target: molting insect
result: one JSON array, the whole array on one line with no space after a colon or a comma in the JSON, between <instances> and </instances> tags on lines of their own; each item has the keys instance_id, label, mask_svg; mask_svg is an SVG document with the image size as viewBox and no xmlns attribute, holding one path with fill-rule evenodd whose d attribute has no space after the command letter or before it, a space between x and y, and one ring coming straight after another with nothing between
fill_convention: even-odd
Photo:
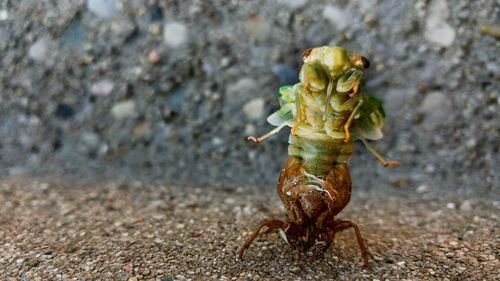
<instances>
[{"instance_id":1,"label":"molting insect","mask_svg":"<svg viewBox=\"0 0 500 281\"><path fill-rule=\"evenodd\" d=\"M382 138L381 130L385 122L385 114L381 103L378 99L371 97L364 92L365 80L364 70L370 66L369 60L355 52L338 47L324 46L306 50L302 55L304 63L299 74L300 82L294 85L280 87L279 92L280 109L268 117L267 121L277 127L260 138L251 137L247 138L258 143L277 133L286 126L291 127L288 151L290 157L281 172L278 184L278 193L286 209L287 221L273 219L262 222L240 250L238 257L242 258L244 252L259 234L263 228L267 227L262 235L278 229L283 238L296 252L296 259L300 259L300 246L307 248L314 245L316 241L325 241L324 245L313 254L311 261L316 260L317 256L327 250L333 242L336 233L345 229L353 228L366 266L368 262L368 253L357 225L353 222L334 218L349 203L352 184L347 165L354 147L354 140L359 139L375 157L385 166L397 165L397 162L388 162L369 145L366 139L375 140Z\"/></svg>"}]
</instances>

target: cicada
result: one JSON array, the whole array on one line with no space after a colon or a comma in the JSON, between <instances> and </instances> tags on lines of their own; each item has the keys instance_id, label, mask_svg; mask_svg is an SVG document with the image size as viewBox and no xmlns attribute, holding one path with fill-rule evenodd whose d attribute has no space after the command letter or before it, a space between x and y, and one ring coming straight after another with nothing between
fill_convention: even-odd
<instances>
[{"instance_id":1,"label":"cicada","mask_svg":"<svg viewBox=\"0 0 500 281\"><path fill-rule=\"evenodd\" d=\"M366 139L377 140L383 137L382 131L386 118L381 101L365 93L365 70L370 64L368 59L358 53L336 46L324 46L305 50L302 56L304 63L299 74L299 83L279 88L279 99L280 109L268 117L267 121L277 128L258 138L248 136L249 140L260 142L277 133L286 126L291 127L288 150L290 157L281 172L278 184L278 193L286 209L287 221L273 219L262 222L238 253L240 258L264 227L268 227L263 234L278 228L283 238L296 252L296 259L300 259L300 247L312 247L318 241L324 241L325 245L313 253L311 261L316 260L317 256L327 250L334 240L335 233L348 228L354 229L365 264L368 265L368 254L358 227L354 222L334 218L349 203L352 183L347 165L354 147L354 140L360 140L375 157L385 166L397 165L397 162L388 162L369 145Z\"/></svg>"}]
</instances>

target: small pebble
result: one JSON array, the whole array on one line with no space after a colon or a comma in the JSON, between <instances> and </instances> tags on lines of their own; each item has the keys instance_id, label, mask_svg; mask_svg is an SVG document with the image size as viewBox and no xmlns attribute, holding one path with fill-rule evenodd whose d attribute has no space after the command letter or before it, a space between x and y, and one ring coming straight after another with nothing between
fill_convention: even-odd
<instances>
[{"instance_id":1,"label":"small pebble","mask_svg":"<svg viewBox=\"0 0 500 281\"><path fill-rule=\"evenodd\" d=\"M32 59L40 62L46 60L47 56L49 55L49 51L50 39L46 38L42 38L38 40L32 45L31 45L28 51L28 56Z\"/></svg>"},{"instance_id":2,"label":"small pebble","mask_svg":"<svg viewBox=\"0 0 500 281\"><path fill-rule=\"evenodd\" d=\"M120 102L115 104L112 108L111 112L113 116L117 119L122 119L126 118L135 114L136 106L134 101L123 101L125 102Z\"/></svg>"},{"instance_id":3,"label":"small pebble","mask_svg":"<svg viewBox=\"0 0 500 281\"><path fill-rule=\"evenodd\" d=\"M433 174L435 172L435 168L432 164L428 164L427 166L426 164L425 170L424 168L425 173L429 174Z\"/></svg>"},{"instance_id":4,"label":"small pebble","mask_svg":"<svg viewBox=\"0 0 500 281\"><path fill-rule=\"evenodd\" d=\"M152 62L150 63L155 64L159 62L161 58L160 53L155 50L153 50L149 52L148 57L149 62Z\"/></svg>"},{"instance_id":5,"label":"small pebble","mask_svg":"<svg viewBox=\"0 0 500 281\"><path fill-rule=\"evenodd\" d=\"M169 97L167 103L171 110L177 113L179 113L182 111L184 103L184 96L185 92L183 88L180 88L172 93Z\"/></svg>"},{"instance_id":6,"label":"small pebble","mask_svg":"<svg viewBox=\"0 0 500 281\"><path fill-rule=\"evenodd\" d=\"M245 129L244 131L246 136L253 136L256 132L255 126L252 124L249 123L245 125Z\"/></svg>"},{"instance_id":7,"label":"small pebble","mask_svg":"<svg viewBox=\"0 0 500 281\"><path fill-rule=\"evenodd\" d=\"M93 95L100 96L105 96L109 95L112 91L114 87L114 83L110 80L104 79L96 82L91 85L90 91Z\"/></svg>"},{"instance_id":8,"label":"small pebble","mask_svg":"<svg viewBox=\"0 0 500 281\"><path fill-rule=\"evenodd\" d=\"M148 122L143 122L141 123L135 127L134 128L132 132L134 136L141 136L149 134L151 130L150 126Z\"/></svg>"},{"instance_id":9,"label":"small pebble","mask_svg":"<svg viewBox=\"0 0 500 281\"><path fill-rule=\"evenodd\" d=\"M428 15L426 21L425 27L424 36L428 41L444 47L448 47L451 46L455 39L455 29L446 21L449 15L448 4L446 0L433 0L430 5L428 9Z\"/></svg>"},{"instance_id":10,"label":"small pebble","mask_svg":"<svg viewBox=\"0 0 500 281\"><path fill-rule=\"evenodd\" d=\"M78 21L77 21L70 23L66 30L62 33L59 39L64 47L75 48L81 48L85 43L86 37L88 33L87 28L84 24Z\"/></svg>"},{"instance_id":11,"label":"small pebble","mask_svg":"<svg viewBox=\"0 0 500 281\"><path fill-rule=\"evenodd\" d=\"M180 22L170 22L166 24L165 24L163 32L164 42L165 42L167 46L174 48L178 48L186 44L188 40L188 30L186 26L182 23Z\"/></svg>"},{"instance_id":12,"label":"small pebble","mask_svg":"<svg viewBox=\"0 0 500 281\"><path fill-rule=\"evenodd\" d=\"M60 118L66 120L70 119L74 114L74 110L70 105L64 104L58 104L57 109L56 107L55 115Z\"/></svg>"},{"instance_id":13,"label":"small pebble","mask_svg":"<svg viewBox=\"0 0 500 281\"><path fill-rule=\"evenodd\" d=\"M490 35L495 37L498 39L500 39L500 24L484 24L480 26L480 32L484 34Z\"/></svg>"},{"instance_id":14,"label":"small pebble","mask_svg":"<svg viewBox=\"0 0 500 281\"><path fill-rule=\"evenodd\" d=\"M205 62L204 61L202 65L202 69L207 75L211 75L214 71L215 69L212 65L212 64Z\"/></svg>"},{"instance_id":15,"label":"small pebble","mask_svg":"<svg viewBox=\"0 0 500 281\"><path fill-rule=\"evenodd\" d=\"M0 10L0 21L4 21L8 20L9 16L9 15L8 11L4 9L5 10Z\"/></svg>"},{"instance_id":16,"label":"small pebble","mask_svg":"<svg viewBox=\"0 0 500 281\"><path fill-rule=\"evenodd\" d=\"M154 5L148 9L148 15L151 22L155 22L163 20L163 12L160 6Z\"/></svg>"},{"instance_id":17,"label":"small pebble","mask_svg":"<svg viewBox=\"0 0 500 281\"><path fill-rule=\"evenodd\" d=\"M264 106L265 102L263 98L257 98L248 102L243 106L243 110L247 117L252 120L256 120L261 119L264 113Z\"/></svg>"},{"instance_id":18,"label":"small pebble","mask_svg":"<svg viewBox=\"0 0 500 281\"><path fill-rule=\"evenodd\" d=\"M161 25L156 23L154 24L152 24L148 26L148 32L152 34L157 35L157 36L161 34L162 28L161 30Z\"/></svg>"},{"instance_id":19,"label":"small pebble","mask_svg":"<svg viewBox=\"0 0 500 281\"><path fill-rule=\"evenodd\" d=\"M448 203L447 202L446 207L449 209L456 209L456 204L452 202Z\"/></svg>"},{"instance_id":20,"label":"small pebble","mask_svg":"<svg viewBox=\"0 0 500 281\"><path fill-rule=\"evenodd\" d=\"M423 193L427 191L428 191L428 186L426 185L421 185L417 187L416 191L419 193Z\"/></svg>"},{"instance_id":21,"label":"small pebble","mask_svg":"<svg viewBox=\"0 0 500 281\"><path fill-rule=\"evenodd\" d=\"M323 12L323 17L329 21L334 28L340 31L343 30L350 25L351 19L348 12L336 6L329 4L328 4L324 7Z\"/></svg>"},{"instance_id":22,"label":"small pebble","mask_svg":"<svg viewBox=\"0 0 500 281\"><path fill-rule=\"evenodd\" d=\"M228 67L231 63L232 61L231 57L226 56L226 57L221 58L220 62L220 66L226 68L224 67Z\"/></svg>"},{"instance_id":23,"label":"small pebble","mask_svg":"<svg viewBox=\"0 0 500 281\"><path fill-rule=\"evenodd\" d=\"M427 95L420 106L419 111L423 113L424 117L425 124L431 126L435 126L446 122L451 114L453 109L450 98L446 95L442 93L438 92L432 92Z\"/></svg>"},{"instance_id":24,"label":"small pebble","mask_svg":"<svg viewBox=\"0 0 500 281\"><path fill-rule=\"evenodd\" d=\"M116 0L87 0L87 8L93 13L99 17L104 18L110 17L115 11L117 9L118 5L118 1Z\"/></svg>"},{"instance_id":25,"label":"small pebble","mask_svg":"<svg viewBox=\"0 0 500 281\"><path fill-rule=\"evenodd\" d=\"M474 148L476 146L477 142L477 140L473 138L471 138L467 140L465 144L466 144L466 147L470 149L470 148Z\"/></svg>"},{"instance_id":26,"label":"small pebble","mask_svg":"<svg viewBox=\"0 0 500 281\"><path fill-rule=\"evenodd\" d=\"M212 139L212 143L214 146L218 146L223 144L224 142L225 141L221 138L217 137L213 137Z\"/></svg>"},{"instance_id":27,"label":"small pebble","mask_svg":"<svg viewBox=\"0 0 500 281\"><path fill-rule=\"evenodd\" d=\"M34 267L38 266L40 262L38 259L29 259L27 262L28 265Z\"/></svg>"}]
</instances>

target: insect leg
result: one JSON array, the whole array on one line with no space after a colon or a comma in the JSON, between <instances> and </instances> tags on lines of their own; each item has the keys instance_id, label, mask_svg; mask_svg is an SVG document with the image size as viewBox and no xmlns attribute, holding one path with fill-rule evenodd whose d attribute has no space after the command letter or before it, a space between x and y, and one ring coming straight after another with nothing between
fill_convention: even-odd
<instances>
[{"instance_id":1,"label":"insect leg","mask_svg":"<svg viewBox=\"0 0 500 281\"><path fill-rule=\"evenodd\" d=\"M356 79L354 83L354 85L352 89L352 93L349 94L350 97L352 97L357 94L359 86L360 86L360 82L361 82L362 75L359 75Z\"/></svg>"},{"instance_id":2,"label":"insect leg","mask_svg":"<svg viewBox=\"0 0 500 281\"><path fill-rule=\"evenodd\" d=\"M356 106L351 113L349 117L344 126L345 133L346 137L344 141L345 142L347 143L349 141L350 137L349 128L356 115L357 115L362 103L362 99Z\"/></svg>"},{"instance_id":3,"label":"insect leg","mask_svg":"<svg viewBox=\"0 0 500 281\"><path fill-rule=\"evenodd\" d=\"M369 145L365 138L359 136L358 138L360 139L368 150L370 152L386 167L394 165L398 165L399 163L394 161L388 162L374 149Z\"/></svg>"},{"instance_id":4,"label":"insect leg","mask_svg":"<svg viewBox=\"0 0 500 281\"><path fill-rule=\"evenodd\" d=\"M280 125L266 134L258 138L256 138L252 136L247 137L247 140L251 140L257 143L259 143L264 140L277 133L284 127L287 126L287 123L284 123Z\"/></svg>"},{"instance_id":5,"label":"insect leg","mask_svg":"<svg viewBox=\"0 0 500 281\"><path fill-rule=\"evenodd\" d=\"M268 227L270 229L268 229L263 233L268 233L272 230L276 228L284 228L286 224L286 223L282 222L284 221L271 219L272 220L267 220L261 223L256 229L252 235L246 242L240 250L239 254L239 258L242 259L244 252L250 245L253 241L259 234L262 228L264 227Z\"/></svg>"},{"instance_id":6,"label":"insect leg","mask_svg":"<svg viewBox=\"0 0 500 281\"><path fill-rule=\"evenodd\" d=\"M299 261L301 256L300 249L297 244L295 240L290 240L290 242L292 246L292 248L296 250L295 260Z\"/></svg>"},{"instance_id":7,"label":"insect leg","mask_svg":"<svg viewBox=\"0 0 500 281\"><path fill-rule=\"evenodd\" d=\"M335 223L332 230L335 232L341 231L348 228L353 228L355 232L360 249L363 257L364 263L364 267L368 267L368 253L367 251L358 226L354 223L350 221L337 220Z\"/></svg>"},{"instance_id":8,"label":"insect leg","mask_svg":"<svg viewBox=\"0 0 500 281\"><path fill-rule=\"evenodd\" d=\"M295 132L298 127L300 124L301 120L298 119L294 126L292 127L291 132L294 136L296 134Z\"/></svg>"},{"instance_id":9,"label":"insect leg","mask_svg":"<svg viewBox=\"0 0 500 281\"><path fill-rule=\"evenodd\" d=\"M315 262L316 259L318 255L325 252L332 244L334 240L335 231L329 231L328 234L326 241L326 244L321 248L316 251L313 255L310 260L311 263Z\"/></svg>"},{"instance_id":10,"label":"insect leg","mask_svg":"<svg viewBox=\"0 0 500 281\"><path fill-rule=\"evenodd\" d=\"M294 126L292 127L291 132L294 136L297 128L300 124L301 120L302 122L303 115L301 111L300 92L296 90L295 92L296 116L297 116L296 119L297 120ZM303 87L303 92L306 93L308 85L307 82L306 82Z\"/></svg>"}]
</instances>

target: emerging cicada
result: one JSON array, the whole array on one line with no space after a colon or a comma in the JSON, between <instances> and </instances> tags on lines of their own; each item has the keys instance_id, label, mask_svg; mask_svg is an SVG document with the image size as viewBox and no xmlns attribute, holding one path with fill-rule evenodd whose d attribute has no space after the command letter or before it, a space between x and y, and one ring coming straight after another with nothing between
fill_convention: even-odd
<instances>
[{"instance_id":1,"label":"emerging cicada","mask_svg":"<svg viewBox=\"0 0 500 281\"><path fill-rule=\"evenodd\" d=\"M267 121L277 127L260 138L248 137L251 141L260 142L277 133L286 126L292 127L289 139L289 158L281 172L278 185L278 193L287 210L287 222L273 219L262 222L238 253L240 258L264 226L268 228L262 234L268 233L277 228L284 239L288 243L297 251L296 259L300 258L299 246L311 247L316 241L326 241L325 245L316 251L310 261L315 260L319 254L327 250L333 241L335 233L353 227L363 256L365 267L368 262L368 254L358 227L355 223L334 218L349 203L351 191L351 180L347 165L352 153L355 139L361 140L367 148L384 166L397 165L397 162L387 162L367 143L366 139L375 140L382 138L381 130L385 122L385 114L381 102L363 92L365 81L364 69L369 68L369 61L359 54L339 47L322 46L304 51L303 56L304 63L299 74L300 82L294 85L281 87L279 91L280 110L268 117Z\"/></svg>"}]
</instances>

